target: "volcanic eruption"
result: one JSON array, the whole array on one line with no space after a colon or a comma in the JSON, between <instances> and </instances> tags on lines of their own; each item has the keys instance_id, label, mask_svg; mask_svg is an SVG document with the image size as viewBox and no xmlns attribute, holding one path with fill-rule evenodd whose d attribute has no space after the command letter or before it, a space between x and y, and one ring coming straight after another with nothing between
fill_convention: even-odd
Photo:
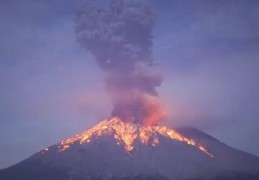
<instances>
[{"instance_id":1,"label":"volcanic eruption","mask_svg":"<svg viewBox=\"0 0 259 180\"><path fill-rule=\"evenodd\" d=\"M0 180L27 180L31 179L38 180L54 180L58 179L67 180L78 180L107 179L112 180L125 179L222 179L254 179L259 178L259 158L231 148L208 135L192 128L172 129L160 124L166 117L165 103L159 98L156 88L161 85L163 78L156 59L152 55L152 31L155 17L151 8L144 0L111 0L107 7L100 7L89 0L85 0L79 7L76 13L75 24L76 39L84 48L92 54L97 63L103 71L107 92L113 103L113 109L109 117L87 130L50 147L45 148L31 157L9 168L0 171Z\"/></svg>"},{"instance_id":2,"label":"volcanic eruption","mask_svg":"<svg viewBox=\"0 0 259 180\"><path fill-rule=\"evenodd\" d=\"M87 131L67 140L61 142L60 147L61 150L66 150L69 146L77 141L81 143L89 142L94 138L104 135L113 135L116 140L125 146L126 151L131 152L134 148L134 141L138 138L143 144L155 146L159 143L157 134L176 140L181 141L196 147L207 154L212 157L213 155L206 150L207 149L193 140L185 137L175 131L164 126L157 125L166 115L165 108L162 102L159 98L155 88L161 85L163 79L156 61L152 56L152 31L154 23L154 15L151 8L144 0L112 0L106 8L96 6L89 0L85 0L76 12L75 25L76 38L81 45L92 54L100 67L105 73L105 80L108 93L114 105L110 120L105 120Z\"/></svg>"}]
</instances>

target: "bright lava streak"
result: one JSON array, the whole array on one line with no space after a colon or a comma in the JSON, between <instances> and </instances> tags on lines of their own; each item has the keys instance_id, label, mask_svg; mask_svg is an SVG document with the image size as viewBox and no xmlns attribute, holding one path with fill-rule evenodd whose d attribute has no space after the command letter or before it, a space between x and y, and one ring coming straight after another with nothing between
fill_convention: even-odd
<instances>
[{"instance_id":1,"label":"bright lava streak","mask_svg":"<svg viewBox=\"0 0 259 180\"><path fill-rule=\"evenodd\" d=\"M122 121L118 118L113 118L109 120L107 119L102 121L98 124L90 129L73 137L63 141L59 145L59 151L64 151L68 149L72 144L76 142L80 142L80 144L87 143L91 142L92 140L104 135L112 135L117 140L117 144L123 144L127 152L130 152L134 150L134 143L138 138L142 144L156 146L160 143L159 142L158 135L161 135L170 139L178 141L183 142L189 145L198 148L202 152L206 154L211 157L213 156L205 147L193 140L185 137L176 131L165 126L161 126L157 125L153 126L147 125L138 125L131 123L126 123Z\"/></svg>"}]
</instances>

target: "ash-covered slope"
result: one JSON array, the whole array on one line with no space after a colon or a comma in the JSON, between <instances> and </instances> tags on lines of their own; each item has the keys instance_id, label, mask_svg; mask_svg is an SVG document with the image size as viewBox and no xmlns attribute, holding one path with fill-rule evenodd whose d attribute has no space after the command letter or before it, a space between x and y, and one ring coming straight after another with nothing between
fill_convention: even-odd
<instances>
[{"instance_id":1,"label":"ash-covered slope","mask_svg":"<svg viewBox=\"0 0 259 180\"><path fill-rule=\"evenodd\" d=\"M48 151L42 151L19 163L6 169L0 171L0 180L67 180L74 179L78 180L97 179L259 179L259 158L243 152L233 149L200 131L192 128L181 128L177 131L186 136L191 138L207 147L214 156L213 158L193 147L181 142L172 140L159 135L160 144L155 147L145 145L137 141L135 143L135 150L132 152L126 152L123 146L117 144L113 137L108 135L100 137L89 143L83 144L75 143L68 150L59 152L58 145L51 146Z\"/></svg>"}]
</instances>

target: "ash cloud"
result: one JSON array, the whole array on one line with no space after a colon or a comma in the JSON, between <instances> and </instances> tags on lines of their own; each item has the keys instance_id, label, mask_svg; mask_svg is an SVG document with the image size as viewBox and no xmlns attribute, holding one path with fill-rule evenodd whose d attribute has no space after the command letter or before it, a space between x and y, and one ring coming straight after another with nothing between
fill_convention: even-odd
<instances>
[{"instance_id":1,"label":"ash cloud","mask_svg":"<svg viewBox=\"0 0 259 180\"><path fill-rule=\"evenodd\" d=\"M100 67L105 73L105 79L108 93L113 101L114 105L112 116L117 116L126 121L137 123L143 123L151 115L149 111L151 105L155 106L152 100L157 97L156 87L160 86L163 79L159 71L156 61L152 56L152 31L155 17L151 9L144 0L111 0L106 7L101 7L90 0L85 0L79 7L76 14L75 25L76 39L82 46L92 54Z\"/></svg>"}]
</instances>

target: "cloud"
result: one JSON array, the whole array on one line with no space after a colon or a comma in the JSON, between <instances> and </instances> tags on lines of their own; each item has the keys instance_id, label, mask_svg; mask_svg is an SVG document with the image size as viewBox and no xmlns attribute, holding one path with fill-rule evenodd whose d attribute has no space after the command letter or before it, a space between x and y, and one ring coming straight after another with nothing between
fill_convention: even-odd
<instances>
[{"instance_id":1,"label":"cloud","mask_svg":"<svg viewBox=\"0 0 259 180\"><path fill-rule=\"evenodd\" d=\"M148 108L146 102L150 100L148 97L152 96L157 98L156 87L160 86L163 80L156 65L156 62L152 56L152 33L154 21L154 15L151 9L145 1L141 0L113 0L105 7L100 7L88 0L82 3L76 12L75 27L77 41L88 51L93 55L98 65L105 73L105 78L106 88L114 105L111 115L119 118L124 121L138 123L146 123L146 120L151 112ZM130 99L126 97L131 97Z\"/></svg>"}]
</instances>

